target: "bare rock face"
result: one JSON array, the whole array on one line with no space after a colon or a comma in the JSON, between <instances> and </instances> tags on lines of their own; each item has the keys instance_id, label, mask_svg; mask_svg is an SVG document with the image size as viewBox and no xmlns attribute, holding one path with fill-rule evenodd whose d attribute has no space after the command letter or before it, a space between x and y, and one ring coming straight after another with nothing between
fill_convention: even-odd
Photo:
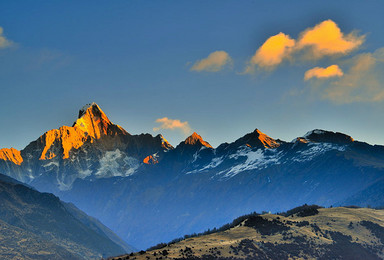
<instances>
[{"instance_id":1,"label":"bare rock face","mask_svg":"<svg viewBox=\"0 0 384 260\"><path fill-rule=\"evenodd\" d=\"M240 146L245 145L251 148L275 148L279 147L282 143L281 141L273 139L256 128L252 133L249 133L235 141L235 142L230 144L230 148L235 148Z\"/></svg>"},{"instance_id":2,"label":"bare rock face","mask_svg":"<svg viewBox=\"0 0 384 260\"><path fill-rule=\"evenodd\" d=\"M53 129L48 131L31 143L20 152L13 148L0 150L0 170L19 180L27 183L38 182L44 177L54 185L58 185L60 190L70 189L71 185L76 179L97 178L120 176L127 176L136 172L141 166L144 158L161 151L168 150L174 148L160 135L154 137L149 134L131 135L120 126L112 123L96 103L92 103L83 107L79 112L78 118L72 126L63 126L58 129Z\"/></svg>"},{"instance_id":3,"label":"bare rock face","mask_svg":"<svg viewBox=\"0 0 384 260\"><path fill-rule=\"evenodd\" d=\"M195 132L192 135L185 139L184 144L189 145L198 145L203 146L209 148L213 148L210 144L202 139L202 137Z\"/></svg>"},{"instance_id":4,"label":"bare rock face","mask_svg":"<svg viewBox=\"0 0 384 260\"><path fill-rule=\"evenodd\" d=\"M21 156L20 151L14 148L3 148L5 149L0 149L0 160L9 161L17 165L19 165L23 162L23 158Z\"/></svg>"}]
</instances>

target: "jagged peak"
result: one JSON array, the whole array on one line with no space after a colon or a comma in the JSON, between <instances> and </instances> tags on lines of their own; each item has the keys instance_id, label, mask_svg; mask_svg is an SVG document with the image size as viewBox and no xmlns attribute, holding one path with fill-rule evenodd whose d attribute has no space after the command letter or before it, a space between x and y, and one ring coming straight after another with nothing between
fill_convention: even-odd
<instances>
[{"instance_id":1,"label":"jagged peak","mask_svg":"<svg viewBox=\"0 0 384 260\"><path fill-rule=\"evenodd\" d=\"M39 159L42 160L51 159L62 153L62 158L69 158L69 152L73 149L77 149L83 145L88 140L91 142L104 136L129 135L123 128L110 122L107 116L95 102L83 106L82 110L80 108L78 118L71 127L67 126L63 126L58 129L53 129L48 131L43 135L40 138L45 145ZM53 151L58 144L63 148L63 152L58 150Z\"/></svg>"},{"instance_id":2,"label":"jagged peak","mask_svg":"<svg viewBox=\"0 0 384 260\"><path fill-rule=\"evenodd\" d=\"M250 147L259 147L261 146L267 148L275 148L281 145L279 141L272 138L262 132L258 129L257 128L252 132L247 134L241 138L235 141L236 146L237 145L246 145Z\"/></svg>"},{"instance_id":3,"label":"jagged peak","mask_svg":"<svg viewBox=\"0 0 384 260\"><path fill-rule=\"evenodd\" d=\"M315 129L306 133L301 139L304 139L310 142L332 143L342 144L346 144L354 142L354 139L350 136L343 133L330 131L319 129Z\"/></svg>"},{"instance_id":4,"label":"jagged peak","mask_svg":"<svg viewBox=\"0 0 384 260\"><path fill-rule=\"evenodd\" d=\"M158 138L161 140L162 146L163 148L167 150L175 148L166 140L168 139L165 139L163 135L159 134L155 137Z\"/></svg>"},{"instance_id":5,"label":"jagged peak","mask_svg":"<svg viewBox=\"0 0 384 260\"><path fill-rule=\"evenodd\" d=\"M108 135L107 131L110 126L114 125L108 118L99 106L94 102L86 105L81 109L79 111L79 115L76 121L72 126L75 127L86 133L92 137L97 139L104 135ZM119 126L115 125L122 133L126 131Z\"/></svg>"},{"instance_id":6,"label":"jagged peak","mask_svg":"<svg viewBox=\"0 0 384 260\"><path fill-rule=\"evenodd\" d=\"M79 111L78 115L78 119L80 119L84 117L87 117L100 118L106 121L110 122L107 116L95 102L93 102L83 106Z\"/></svg>"},{"instance_id":7,"label":"jagged peak","mask_svg":"<svg viewBox=\"0 0 384 260\"><path fill-rule=\"evenodd\" d=\"M193 134L185 139L184 143L189 145L193 145L200 144L204 146L209 148L213 148L208 142L204 141L202 137L198 134L195 131Z\"/></svg>"},{"instance_id":8,"label":"jagged peak","mask_svg":"<svg viewBox=\"0 0 384 260\"><path fill-rule=\"evenodd\" d=\"M100 111L100 107L94 102L90 103L89 103L83 106L79 111L78 119L79 118L81 118L86 112L86 111L94 106L98 108Z\"/></svg>"}]
</instances>

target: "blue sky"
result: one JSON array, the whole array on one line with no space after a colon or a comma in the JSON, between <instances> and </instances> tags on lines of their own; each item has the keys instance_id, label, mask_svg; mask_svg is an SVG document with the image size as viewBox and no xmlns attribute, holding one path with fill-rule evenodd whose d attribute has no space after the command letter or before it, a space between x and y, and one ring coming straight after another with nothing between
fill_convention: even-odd
<instances>
[{"instance_id":1,"label":"blue sky","mask_svg":"<svg viewBox=\"0 0 384 260\"><path fill-rule=\"evenodd\" d=\"M0 99L0 147L13 147L21 149L46 131L64 125L72 125L80 108L85 104L94 101L102 108L113 122L119 124L132 134L147 133L161 133L175 146L191 132L196 131L214 146L231 141L257 128L273 137L289 141L315 128L344 132L358 140L384 145L384 95L383 74L384 20L382 16L384 1L170 1L1 1L0 6L0 77L1 94ZM315 45L302 46L303 34L325 21L331 21L342 33L342 40L353 45L340 50L315 49ZM279 34L296 43L286 48L280 59L268 63L263 53L255 54L267 40ZM304 80L305 72L315 68L326 68L335 64L342 72L325 77L315 73L310 79ZM219 55L207 57L220 50ZM251 71L244 73L250 65Z\"/></svg>"}]
</instances>

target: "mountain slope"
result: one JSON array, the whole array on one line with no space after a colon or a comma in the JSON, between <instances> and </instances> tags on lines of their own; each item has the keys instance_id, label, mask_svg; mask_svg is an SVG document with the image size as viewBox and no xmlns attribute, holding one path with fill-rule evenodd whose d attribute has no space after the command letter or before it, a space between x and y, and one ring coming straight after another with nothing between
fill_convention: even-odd
<instances>
[{"instance_id":1,"label":"mountain slope","mask_svg":"<svg viewBox=\"0 0 384 260\"><path fill-rule=\"evenodd\" d=\"M84 217L85 213L80 213L78 209L73 208L68 210L69 206L64 204L56 197L52 194L42 193L18 183L5 181L8 178L0 178L0 216L2 232L2 252L7 255L6 251L11 252L13 257L21 256L27 258L84 259L94 259L126 251L120 246L112 241L104 232L107 228L98 223L88 219L88 226L84 224L85 220L79 220L75 215L70 213L76 211ZM91 223L99 229L88 227Z\"/></svg>"},{"instance_id":2,"label":"mountain slope","mask_svg":"<svg viewBox=\"0 0 384 260\"><path fill-rule=\"evenodd\" d=\"M384 211L362 208L339 208L317 209L313 207L305 207L294 214L287 216L268 214L261 215L253 214L235 221L235 225L227 230L211 234L188 238L176 243L160 245L156 249L131 255L120 256L112 259L156 259L160 257L168 259L382 259L384 255Z\"/></svg>"}]
</instances>

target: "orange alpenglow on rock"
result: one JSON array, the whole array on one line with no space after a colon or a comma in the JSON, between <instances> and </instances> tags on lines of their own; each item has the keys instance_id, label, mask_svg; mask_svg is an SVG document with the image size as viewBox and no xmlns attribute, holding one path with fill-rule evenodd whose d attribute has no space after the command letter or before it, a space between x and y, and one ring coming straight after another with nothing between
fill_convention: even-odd
<instances>
[{"instance_id":1,"label":"orange alpenglow on rock","mask_svg":"<svg viewBox=\"0 0 384 260\"><path fill-rule=\"evenodd\" d=\"M16 164L20 166L23 161L23 159L20 153L20 151L14 148L2 148L4 149L0 149L0 160L11 161Z\"/></svg>"},{"instance_id":2,"label":"orange alpenglow on rock","mask_svg":"<svg viewBox=\"0 0 384 260\"><path fill-rule=\"evenodd\" d=\"M184 142L185 144L194 145L199 143L204 146L209 148L213 148L210 144L202 139L202 137L195 132L192 135L187 138Z\"/></svg>"},{"instance_id":3,"label":"orange alpenglow on rock","mask_svg":"<svg viewBox=\"0 0 384 260\"><path fill-rule=\"evenodd\" d=\"M274 139L261 132L261 131L257 129L253 132L257 134L258 134L258 138L261 142L265 148L275 148L279 146L281 144Z\"/></svg>"},{"instance_id":4,"label":"orange alpenglow on rock","mask_svg":"<svg viewBox=\"0 0 384 260\"><path fill-rule=\"evenodd\" d=\"M69 152L73 149L79 149L87 140L91 143L104 136L115 136L119 134L128 135L128 133L121 127L112 123L96 103L91 103L82 108L79 112L79 117L73 125L72 127L67 126L63 126L58 129L54 129L47 132L38 139L45 146L39 159L42 160L51 159L58 155L53 152L59 145L63 150L63 159L69 158Z\"/></svg>"},{"instance_id":5,"label":"orange alpenglow on rock","mask_svg":"<svg viewBox=\"0 0 384 260\"><path fill-rule=\"evenodd\" d=\"M145 159L144 157L143 163L148 164L156 164L158 163L158 159L152 155L147 156Z\"/></svg>"}]
</instances>

